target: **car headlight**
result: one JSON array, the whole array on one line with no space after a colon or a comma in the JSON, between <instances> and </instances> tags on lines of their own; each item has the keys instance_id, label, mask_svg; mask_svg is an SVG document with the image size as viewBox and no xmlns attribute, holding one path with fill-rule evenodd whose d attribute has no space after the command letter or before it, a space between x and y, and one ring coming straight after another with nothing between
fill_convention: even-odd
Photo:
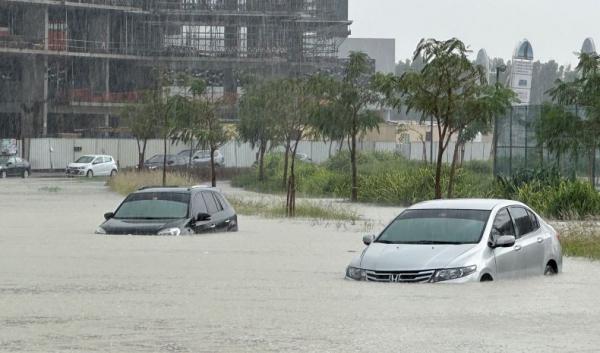
<instances>
[{"instance_id":1,"label":"car headlight","mask_svg":"<svg viewBox=\"0 0 600 353\"><path fill-rule=\"evenodd\" d=\"M181 234L181 232L180 228L178 228L174 227L176 228L170 228L164 229L158 232L158 235L162 235L177 236Z\"/></svg>"},{"instance_id":2,"label":"car headlight","mask_svg":"<svg viewBox=\"0 0 600 353\"><path fill-rule=\"evenodd\" d=\"M432 278L432 282L437 282L456 279L464 277L469 275L475 272L477 268L476 264L471 266L457 268L441 269L437 270Z\"/></svg>"},{"instance_id":3,"label":"car headlight","mask_svg":"<svg viewBox=\"0 0 600 353\"><path fill-rule=\"evenodd\" d=\"M95 231L95 234L107 234L107 233L102 227L98 227Z\"/></svg>"},{"instance_id":4,"label":"car headlight","mask_svg":"<svg viewBox=\"0 0 600 353\"><path fill-rule=\"evenodd\" d=\"M366 270L354 267L348 266L346 272L346 277L356 280L366 280Z\"/></svg>"}]
</instances>

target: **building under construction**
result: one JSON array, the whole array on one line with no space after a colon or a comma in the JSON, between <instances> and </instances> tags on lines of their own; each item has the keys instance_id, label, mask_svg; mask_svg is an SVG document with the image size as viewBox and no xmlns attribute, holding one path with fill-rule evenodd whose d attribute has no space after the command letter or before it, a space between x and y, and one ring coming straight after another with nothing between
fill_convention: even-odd
<instances>
[{"instance_id":1,"label":"building under construction","mask_svg":"<svg viewBox=\"0 0 600 353\"><path fill-rule=\"evenodd\" d=\"M119 112L125 104L136 102L143 91L153 86L155 67L163 67L172 72L183 72L206 80L217 94L237 96L239 92L239 78L249 73L271 75L304 74L336 65L338 46L349 34L348 0L0 0L0 137L85 136L114 134L119 128Z\"/></svg>"}]
</instances>

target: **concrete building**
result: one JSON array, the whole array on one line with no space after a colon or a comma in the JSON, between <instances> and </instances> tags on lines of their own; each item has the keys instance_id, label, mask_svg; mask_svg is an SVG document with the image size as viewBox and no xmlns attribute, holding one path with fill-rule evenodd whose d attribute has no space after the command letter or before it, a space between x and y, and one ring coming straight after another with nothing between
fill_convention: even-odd
<instances>
[{"instance_id":1,"label":"concrete building","mask_svg":"<svg viewBox=\"0 0 600 353\"><path fill-rule=\"evenodd\" d=\"M336 64L339 44L348 34L348 0L30 0L2 0L0 4L0 137L18 138L44 136L83 135L87 136L115 134L120 125L118 115L124 105L138 101L141 92L155 84L154 68L160 67L172 73L183 72L206 80L214 91L237 98L239 77L251 72L266 75L300 74Z\"/></svg>"}]
</instances>

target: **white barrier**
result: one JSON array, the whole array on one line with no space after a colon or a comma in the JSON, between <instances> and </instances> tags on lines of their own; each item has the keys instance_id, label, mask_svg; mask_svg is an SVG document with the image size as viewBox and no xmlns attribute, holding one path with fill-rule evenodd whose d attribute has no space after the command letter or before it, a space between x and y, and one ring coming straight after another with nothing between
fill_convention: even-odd
<instances>
[{"instance_id":1,"label":"white barrier","mask_svg":"<svg viewBox=\"0 0 600 353\"><path fill-rule=\"evenodd\" d=\"M86 154L107 154L113 156L118 162L120 167L131 167L136 165L138 161L138 149L135 139L72 139L50 138L33 138L28 142L29 160L34 170L49 169L62 169L69 163ZM230 167L250 167L256 159L257 150L252 148L249 144L230 141L220 148L224 156L226 165ZM423 160L423 145L420 141L408 144L398 144L387 142L358 142L358 148L363 151L397 152L412 160ZM321 163L338 152L340 147L338 143L325 143L321 141L302 141L298 147L298 152L306 154L315 162ZM464 161L479 160L490 160L491 143L466 143ZM148 140L145 157L148 158L156 154L163 154L163 140ZM190 147L180 144L173 144L169 142L166 147L169 154L175 154ZM451 143L444 154L443 161L450 164L455 145ZM427 141L425 145L425 151L428 161L430 157L430 145ZM434 160L437 156L437 144L434 144ZM347 146L343 145L341 150L347 150ZM280 147L275 150L282 151Z\"/></svg>"}]
</instances>

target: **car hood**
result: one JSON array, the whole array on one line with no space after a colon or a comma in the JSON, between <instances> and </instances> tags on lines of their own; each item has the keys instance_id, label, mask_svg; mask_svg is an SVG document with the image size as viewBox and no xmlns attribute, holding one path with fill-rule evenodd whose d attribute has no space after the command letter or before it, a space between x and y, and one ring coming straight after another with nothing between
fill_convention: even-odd
<instances>
[{"instance_id":1,"label":"car hood","mask_svg":"<svg viewBox=\"0 0 600 353\"><path fill-rule=\"evenodd\" d=\"M175 220L171 219L142 220L136 219L115 219L113 218L103 223L101 226L106 232L108 234L142 235L157 235L159 231L167 228L178 227L182 227L186 220L184 219L179 219Z\"/></svg>"},{"instance_id":2,"label":"car hood","mask_svg":"<svg viewBox=\"0 0 600 353\"><path fill-rule=\"evenodd\" d=\"M90 163L70 163L69 162L68 167L72 168L85 167L90 165Z\"/></svg>"},{"instance_id":3,"label":"car hood","mask_svg":"<svg viewBox=\"0 0 600 353\"><path fill-rule=\"evenodd\" d=\"M403 271L424 270L444 268L451 262L464 253L474 248L478 244L444 245L394 244L372 243L364 252L361 259L360 267L368 270L383 271Z\"/></svg>"}]
</instances>

